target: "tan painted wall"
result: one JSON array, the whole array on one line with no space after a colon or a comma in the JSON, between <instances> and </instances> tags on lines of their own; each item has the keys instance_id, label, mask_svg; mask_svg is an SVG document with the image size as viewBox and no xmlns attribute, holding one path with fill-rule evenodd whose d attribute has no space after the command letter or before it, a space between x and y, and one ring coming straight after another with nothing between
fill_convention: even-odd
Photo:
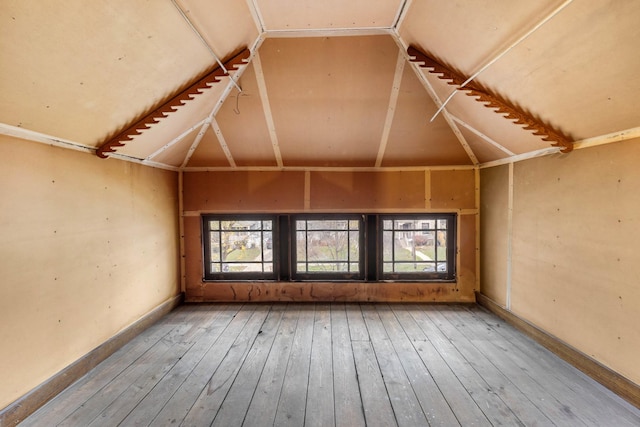
<instances>
[{"instance_id":1,"label":"tan painted wall","mask_svg":"<svg viewBox=\"0 0 640 427\"><path fill-rule=\"evenodd\" d=\"M0 136L0 307L0 408L4 407L87 353L179 292L178 253L177 174L111 159L101 160L90 154Z\"/></svg>"},{"instance_id":2,"label":"tan painted wall","mask_svg":"<svg viewBox=\"0 0 640 427\"><path fill-rule=\"evenodd\" d=\"M382 172L342 171L249 171L227 172L188 172L184 174L185 273L186 297L188 301L308 300L380 301L474 301L474 291L477 287L476 178L474 169L453 170L386 171ZM435 212L458 212L458 279L456 284L419 283L365 283L336 285L332 283L221 283L203 282L200 218L201 213L232 212L238 213L255 212L353 212L367 213L386 212Z\"/></svg>"},{"instance_id":3,"label":"tan painted wall","mask_svg":"<svg viewBox=\"0 0 640 427\"><path fill-rule=\"evenodd\" d=\"M509 164L497 167L480 170L480 206L481 212L480 221L481 237L480 250L482 262L480 281L481 287L481 292L503 306L507 306L507 293L508 245L509 241L508 230L509 168Z\"/></svg>"},{"instance_id":4,"label":"tan painted wall","mask_svg":"<svg viewBox=\"0 0 640 427\"><path fill-rule=\"evenodd\" d=\"M514 165L513 194L511 311L637 383L640 383L640 365L637 358L640 353L640 264L638 260L638 245L640 241L640 192L638 188L640 173L637 162L640 157L640 139L574 151L566 156L548 157L519 162ZM504 232L504 225L496 221L483 220L483 239L499 238ZM507 258L484 253L481 270L506 268ZM483 178L492 175L496 179L492 186L500 193L508 184L506 174L499 172L483 171ZM482 282L482 288L488 295L507 290L499 285ZM505 217L504 213L489 210L488 215Z\"/></svg>"}]
</instances>

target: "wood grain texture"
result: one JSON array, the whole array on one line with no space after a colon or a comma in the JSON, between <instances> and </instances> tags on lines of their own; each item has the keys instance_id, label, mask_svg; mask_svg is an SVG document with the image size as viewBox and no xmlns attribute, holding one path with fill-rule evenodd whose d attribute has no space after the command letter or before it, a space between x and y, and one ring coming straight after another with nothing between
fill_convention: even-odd
<instances>
[{"instance_id":1,"label":"wood grain texture","mask_svg":"<svg viewBox=\"0 0 640 427\"><path fill-rule=\"evenodd\" d=\"M58 425L155 425L321 425L325 426L506 425L600 425L633 426L640 424L640 411L534 342L491 313L473 304L281 303L256 304L186 304L175 310L85 377L24 421L23 426Z\"/></svg>"}]
</instances>

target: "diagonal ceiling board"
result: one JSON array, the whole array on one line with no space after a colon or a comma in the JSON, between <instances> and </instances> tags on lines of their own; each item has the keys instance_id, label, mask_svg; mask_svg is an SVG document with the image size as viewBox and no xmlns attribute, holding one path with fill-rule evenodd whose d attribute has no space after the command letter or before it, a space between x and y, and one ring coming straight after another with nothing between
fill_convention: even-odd
<instances>
[{"instance_id":1,"label":"diagonal ceiling board","mask_svg":"<svg viewBox=\"0 0 640 427\"><path fill-rule=\"evenodd\" d=\"M175 167L179 167L181 164L192 142L195 138L201 126L194 126L188 130L185 135L181 138L179 142L172 145L165 146L162 150L157 153L152 158L148 159L155 162Z\"/></svg>"},{"instance_id":2,"label":"diagonal ceiling board","mask_svg":"<svg viewBox=\"0 0 640 427\"><path fill-rule=\"evenodd\" d=\"M456 124L450 116L447 110L444 108L441 114L457 138L462 147L473 164L476 165L479 163L473 151L466 141ZM432 84L425 75L420 67L415 63L411 63L411 68L418 78L427 93L439 109L443 104L442 99L434 89ZM394 37L394 39L406 55L407 48L407 44L397 33ZM406 59L409 60L408 54ZM427 117L425 120L429 120Z\"/></svg>"},{"instance_id":3,"label":"diagonal ceiling board","mask_svg":"<svg viewBox=\"0 0 640 427\"><path fill-rule=\"evenodd\" d=\"M275 30L324 29L360 28L371 27L388 28L393 25L398 11L402 4L403 0L355 0L346 2L342 0L254 0L260 11L266 31Z\"/></svg>"},{"instance_id":4,"label":"diagonal ceiling board","mask_svg":"<svg viewBox=\"0 0 640 427\"><path fill-rule=\"evenodd\" d=\"M640 1L574 1L566 9L483 74L482 82L488 86L497 88L514 102L520 103L576 140L605 134L638 125L638 100L640 96L640 57L638 51L640 36Z\"/></svg>"},{"instance_id":5,"label":"diagonal ceiling board","mask_svg":"<svg viewBox=\"0 0 640 427\"><path fill-rule=\"evenodd\" d=\"M256 54L253 61L248 67L239 82L243 90L241 94L234 90L220 109L216 117L225 140L237 166L278 166L278 160L267 120L267 113L263 105L265 101L261 95L256 71L259 67L260 54Z\"/></svg>"},{"instance_id":6,"label":"diagonal ceiling board","mask_svg":"<svg viewBox=\"0 0 640 427\"><path fill-rule=\"evenodd\" d=\"M389 137L390 130L392 125L395 113L397 107L397 103L405 67L406 61L404 54L399 50L395 74L392 87L387 114L382 134L382 138L379 147L378 153L375 164L375 167L381 167Z\"/></svg>"},{"instance_id":7,"label":"diagonal ceiling board","mask_svg":"<svg viewBox=\"0 0 640 427\"><path fill-rule=\"evenodd\" d=\"M277 166L282 167L283 163L282 156L280 150L275 124L274 122L264 76L260 55L256 53L253 64L254 66L255 75L260 101L261 99L262 108L267 126L270 141Z\"/></svg>"},{"instance_id":8,"label":"diagonal ceiling board","mask_svg":"<svg viewBox=\"0 0 640 427\"><path fill-rule=\"evenodd\" d=\"M510 156L502 150L494 145L487 143L486 139L473 132L471 129L464 126L460 129L466 140L476 155L480 163L484 163L506 158Z\"/></svg>"},{"instance_id":9,"label":"diagonal ceiling board","mask_svg":"<svg viewBox=\"0 0 640 427\"><path fill-rule=\"evenodd\" d=\"M236 167L236 163L231 153L217 121L215 117L211 121L211 128L214 132L220 146L228 161L230 167L234 168Z\"/></svg>"},{"instance_id":10,"label":"diagonal ceiling board","mask_svg":"<svg viewBox=\"0 0 640 427\"><path fill-rule=\"evenodd\" d=\"M425 52L458 70L463 75L470 76L522 35L523 29L531 29L531 23L538 23L563 1L527 2L501 1L497 2L477 2L469 1L463 3L434 0L424 0L422 1L413 1L408 15L398 30L399 36L409 45L419 46ZM429 25L425 25L424 18L428 17Z\"/></svg>"},{"instance_id":11,"label":"diagonal ceiling board","mask_svg":"<svg viewBox=\"0 0 640 427\"><path fill-rule=\"evenodd\" d=\"M215 132L211 126L207 126L202 133L199 144L194 150L193 154L189 157L189 161L183 169L188 170L192 168L221 167L230 167L228 158L223 150L215 133Z\"/></svg>"},{"instance_id":12,"label":"diagonal ceiling board","mask_svg":"<svg viewBox=\"0 0 640 427\"><path fill-rule=\"evenodd\" d=\"M194 141L186 155L181 167L183 168L189 164L191 157L197 148L202 138L209 127L210 121L217 113L231 92L231 90L238 86L238 82L249 65L264 40L263 36L261 34L254 42L250 49L250 55L247 61L247 64L234 71L229 70L230 74L226 77L231 80L226 82L226 86L215 106L209 114L207 123L203 127Z\"/></svg>"},{"instance_id":13,"label":"diagonal ceiling board","mask_svg":"<svg viewBox=\"0 0 640 427\"><path fill-rule=\"evenodd\" d=\"M433 122L429 122L428 115L434 113L437 107L424 88L421 81L408 63L405 67L394 116L384 157L381 166L386 167L409 166L468 165L472 163L459 141L458 136L454 133L444 117L439 117Z\"/></svg>"},{"instance_id":14,"label":"diagonal ceiling board","mask_svg":"<svg viewBox=\"0 0 640 427\"><path fill-rule=\"evenodd\" d=\"M267 39L261 49L261 60L283 162L287 166L323 166L370 167L374 166L388 108L395 71L398 49L390 36L348 37L288 39Z\"/></svg>"},{"instance_id":15,"label":"diagonal ceiling board","mask_svg":"<svg viewBox=\"0 0 640 427\"><path fill-rule=\"evenodd\" d=\"M205 123L207 119L203 119L184 131L168 143L157 150L148 156L147 156L145 160L155 160L155 158L161 155L164 151L171 150L175 144L179 144L183 142L187 139L188 135L192 133L196 130L201 128Z\"/></svg>"},{"instance_id":16,"label":"diagonal ceiling board","mask_svg":"<svg viewBox=\"0 0 640 427\"><path fill-rule=\"evenodd\" d=\"M503 153L511 156L516 154L506 148L505 147L486 135L474 128L470 125L454 115L450 114L450 116L456 123L460 125L467 130L471 132Z\"/></svg>"},{"instance_id":17,"label":"diagonal ceiling board","mask_svg":"<svg viewBox=\"0 0 640 427\"><path fill-rule=\"evenodd\" d=\"M6 60L2 60L0 84L0 122L23 127L95 147L108 135L118 130L202 72L210 65L209 55L190 30L184 27L178 14L169 2L138 2L135 7L130 7L128 2L88 2L80 0L70 0L62 6L51 3L40 4L36 7L30 2L0 2L0 51Z\"/></svg>"},{"instance_id":18,"label":"diagonal ceiling board","mask_svg":"<svg viewBox=\"0 0 640 427\"><path fill-rule=\"evenodd\" d=\"M235 0L220 0L213 2L193 0L176 0L197 31L217 57L221 59L235 52L239 51L242 47L251 45L261 33L256 27L251 15L251 9L246 2Z\"/></svg>"},{"instance_id":19,"label":"diagonal ceiling board","mask_svg":"<svg viewBox=\"0 0 640 427\"><path fill-rule=\"evenodd\" d=\"M132 140L126 143L126 145L117 149L117 153L137 158L146 158L168 143L181 135L184 131L188 129L196 123L201 122L206 119L207 112L211 110L217 101L224 88L224 80L212 86L185 103L156 124L151 125L149 129L143 130L140 135L134 136Z\"/></svg>"}]
</instances>

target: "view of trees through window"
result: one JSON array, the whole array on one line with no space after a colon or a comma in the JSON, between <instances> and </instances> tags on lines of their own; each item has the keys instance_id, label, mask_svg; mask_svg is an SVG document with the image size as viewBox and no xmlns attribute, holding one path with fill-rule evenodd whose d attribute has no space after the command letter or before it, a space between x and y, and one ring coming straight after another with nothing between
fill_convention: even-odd
<instances>
[{"instance_id":1,"label":"view of trees through window","mask_svg":"<svg viewBox=\"0 0 640 427\"><path fill-rule=\"evenodd\" d=\"M351 213L326 214L306 213L284 214L209 214L202 217L204 267L203 280L266 280L295 281L300 280L369 281L394 280L399 281L420 280L454 282L456 275L456 213L359 214Z\"/></svg>"},{"instance_id":2,"label":"view of trees through window","mask_svg":"<svg viewBox=\"0 0 640 427\"><path fill-rule=\"evenodd\" d=\"M397 272L401 273L422 272L437 272L446 273L448 268L447 259L448 229L448 219L436 219L413 217L404 219L383 220L383 273Z\"/></svg>"},{"instance_id":3,"label":"view of trees through window","mask_svg":"<svg viewBox=\"0 0 640 427\"><path fill-rule=\"evenodd\" d=\"M295 221L296 237L296 273L330 272L358 273L360 269L360 221L346 219L342 220L322 220L299 219Z\"/></svg>"},{"instance_id":4,"label":"view of trees through window","mask_svg":"<svg viewBox=\"0 0 640 427\"><path fill-rule=\"evenodd\" d=\"M210 273L229 272L273 272L273 220L209 220Z\"/></svg>"}]
</instances>

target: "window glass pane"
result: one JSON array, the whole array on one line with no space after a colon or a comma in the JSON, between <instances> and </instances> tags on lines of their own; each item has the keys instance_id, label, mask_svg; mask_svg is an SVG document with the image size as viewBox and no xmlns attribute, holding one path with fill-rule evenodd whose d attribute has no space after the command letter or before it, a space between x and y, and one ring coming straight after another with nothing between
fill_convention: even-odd
<instances>
[{"instance_id":1,"label":"window glass pane","mask_svg":"<svg viewBox=\"0 0 640 427\"><path fill-rule=\"evenodd\" d=\"M273 273L274 269L273 250L272 252L274 220L259 218L254 219L238 217L237 219L225 217L225 218L207 220L208 230L205 226L205 232L208 232L208 247L205 248L210 264L205 278L210 279L214 278L223 279L226 274L246 273L252 277L260 277L264 273ZM206 277L209 274L218 276L212 277ZM270 274L264 278L273 278Z\"/></svg>"},{"instance_id":2,"label":"window glass pane","mask_svg":"<svg viewBox=\"0 0 640 427\"><path fill-rule=\"evenodd\" d=\"M351 273L360 271L360 230L360 220L323 218L319 219L296 220L296 273ZM302 222L306 224L306 229L299 226Z\"/></svg>"},{"instance_id":3,"label":"window glass pane","mask_svg":"<svg viewBox=\"0 0 640 427\"><path fill-rule=\"evenodd\" d=\"M429 214L424 216L416 215L411 216L383 218L382 245L381 257L383 277L392 278L402 278L402 274L407 274L406 278L420 278L424 273L427 278L452 278L449 274L452 267L447 264L448 239L450 214L441 216Z\"/></svg>"}]
</instances>

